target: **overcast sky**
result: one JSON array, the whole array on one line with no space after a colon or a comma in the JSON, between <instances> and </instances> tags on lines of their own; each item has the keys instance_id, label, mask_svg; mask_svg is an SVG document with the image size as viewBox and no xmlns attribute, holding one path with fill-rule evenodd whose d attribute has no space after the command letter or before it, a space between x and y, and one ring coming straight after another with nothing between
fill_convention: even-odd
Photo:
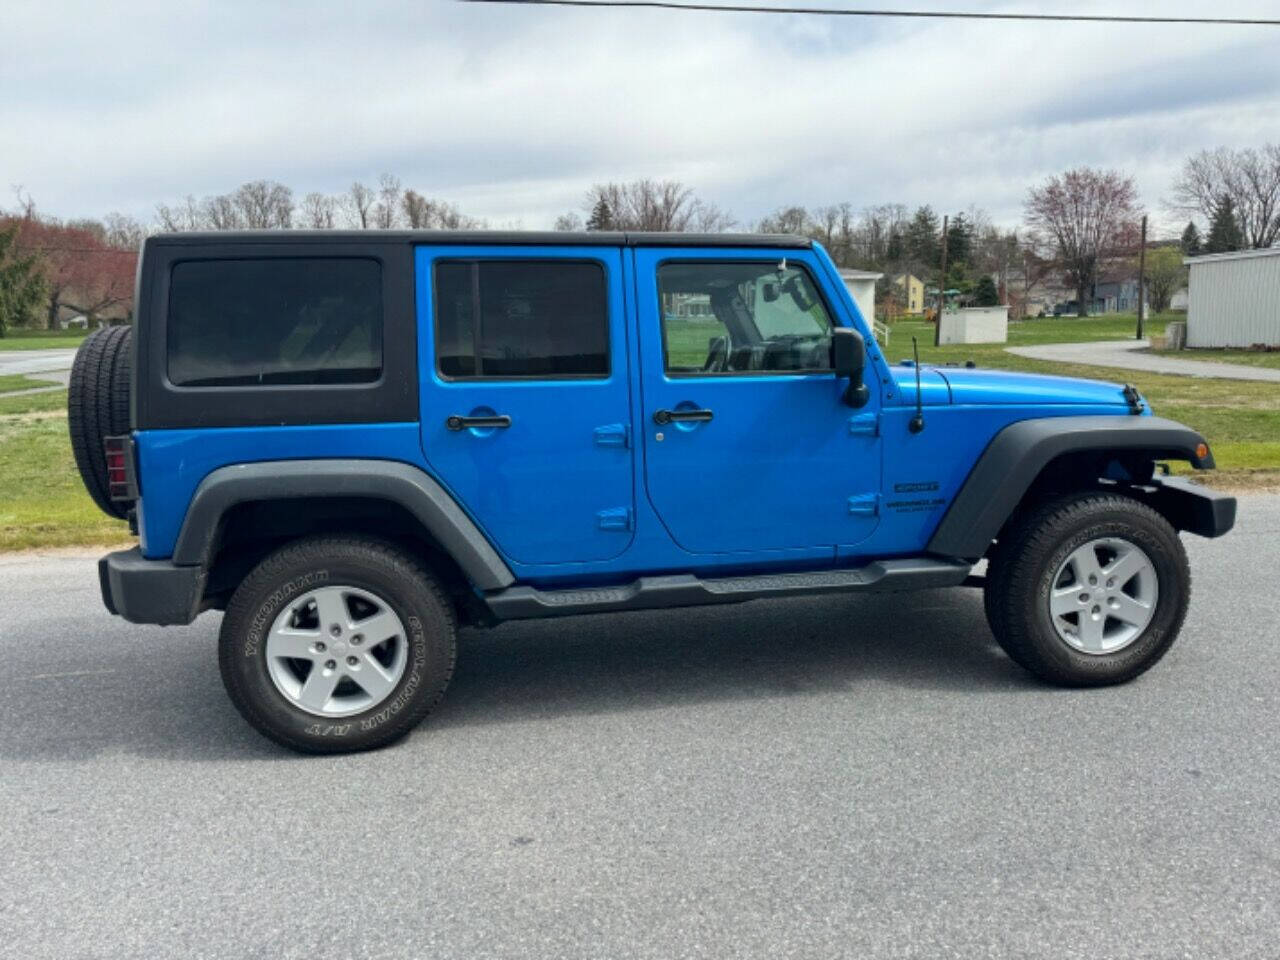
<instances>
[{"instance_id":1,"label":"overcast sky","mask_svg":"<svg viewBox=\"0 0 1280 960\"><path fill-rule=\"evenodd\" d=\"M100 216L115 209L151 220L157 202L224 192L254 177L280 180L302 193L339 190L387 170L429 196L447 199L496 226L549 227L557 213L579 208L591 182L641 177L678 178L748 225L780 205L899 202L951 211L977 204L1005 224L1017 224L1028 184L1077 164L1116 167L1135 174L1144 202L1162 221L1171 179L1184 157L1205 147L1280 142L1280 28L1030 24L478 6L439 0L364 0L360 3L178 2L70 3L5 0L0 11L0 188L21 183L44 212L63 217ZM1266 0L818 0L831 6L1278 16L1280 1Z\"/></svg>"}]
</instances>

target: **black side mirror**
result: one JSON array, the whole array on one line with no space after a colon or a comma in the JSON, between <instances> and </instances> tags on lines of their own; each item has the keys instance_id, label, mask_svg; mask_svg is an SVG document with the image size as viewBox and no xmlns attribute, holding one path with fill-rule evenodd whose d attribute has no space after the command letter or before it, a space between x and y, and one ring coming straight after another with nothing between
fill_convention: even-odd
<instances>
[{"instance_id":1,"label":"black side mirror","mask_svg":"<svg viewBox=\"0 0 1280 960\"><path fill-rule=\"evenodd\" d=\"M832 330L832 366L838 378L847 378L849 382L842 398L849 407L860 408L869 401L870 392L864 381L864 374L866 358L865 343L861 334L851 327L837 327Z\"/></svg>"}]
</instances>

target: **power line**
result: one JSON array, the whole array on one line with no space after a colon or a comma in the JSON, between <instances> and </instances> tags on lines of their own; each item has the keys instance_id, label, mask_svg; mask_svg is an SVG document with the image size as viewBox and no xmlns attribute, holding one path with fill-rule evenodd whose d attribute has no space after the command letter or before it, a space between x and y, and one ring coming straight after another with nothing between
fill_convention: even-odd
<instances>
[{"instance_id":1,"label":"power line","mask_svg":"<svg viewBox=\"0 0 1280 960\"><path fill-rule=\"evenodd\" d=\"M135 249L115 248L106 247L100 248L63 247L46 245L36 246L23 245L20 241L15 247L22 252L42 252L99 254L136 255L139 251Z\"/></svg>"},{"instance_id":2,"label":"power line","mask_svg":"<svg viewBox=\"0 0 1280 960\"><path fill-rule=\"evenodd\" d=\"M745 6L663 0L458 0L464 3L509 5L632 8L703 12L725 12L767 14L792 14L849 17L881 17L896 18L1105 23L1267 26L1280 26L1280 19L1184 17L1158 16L1006 13L917 10L854 9L810 7Z\"/></svg>"}]
</instances>

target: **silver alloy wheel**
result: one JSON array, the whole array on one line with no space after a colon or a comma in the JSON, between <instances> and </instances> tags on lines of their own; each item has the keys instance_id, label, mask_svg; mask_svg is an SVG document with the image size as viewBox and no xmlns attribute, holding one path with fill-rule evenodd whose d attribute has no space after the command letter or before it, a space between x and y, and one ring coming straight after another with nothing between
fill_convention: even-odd
<instances>
[{"instance_id":1,"label":"silver alloy wheel","mask_svg":"<svg viewBox=\"0 0 1280 960\"><path fill-rule=\"evenodd\" d=\"M1151 560L1143 550L1134 544L1120 538L1099 538L1082 545L1064 560L1054 578L1048 601L1050 616L1059 637L1075 650L1092 655L1111 655L1133 643L1152 621L1159 597L1158 575Z\"/></svg>"},{"instance_id":2,"label":"silver alloy wheel","mask_svg":"<svg viewBox=\"0 0 1280 960\"><path fill-rule=\"evenodd\" d=\"M269 674L276 688L293 705L309 713L325 717L343 717L366 711L385 700L403 677L408 659L407 639L402 622L386 601L364 589L338 585L319 588L295 598L276 618L267 637L266 656Z\"/></svg>"}]
</instances>

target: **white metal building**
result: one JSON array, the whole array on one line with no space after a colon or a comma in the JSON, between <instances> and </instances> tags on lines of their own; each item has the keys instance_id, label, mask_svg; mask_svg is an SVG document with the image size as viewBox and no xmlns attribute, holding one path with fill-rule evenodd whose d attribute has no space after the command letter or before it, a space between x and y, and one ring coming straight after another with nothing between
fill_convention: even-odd
<instances>
[{"instance_id":1,"label":"white metal building","mask_svg":"<svg viewBox=\"0 0 1280 960\"><path fill-rule=\"evenodd\" d=\"M1280 247L1195 257L1184 260L1190 267L1189 300L1187 326L1187 347L1229 347L1246 348L1259 344L1280 347Z\"/></svg>"},{"instance_id":2,"label":"white metal building","mask_svg":"<svg viewBox=\"0 0 1280 960\"><path fill-rule=\"evenodd\" d=\"M867 323L872 323L875 319L875 289L877 281L884 277L883 273L850 269L841 269L840 275Z\"/></svg>"},{"instance_id":3,"label":"white metal building","mask_svg":"<svg viewBox=\"0 0 1280 960\"><path fill-rule=\"evenodd\" d=\"M1003 305L991 307L974 307L944 310L940 319L939 343L943 345L990 343L1006 343L1008 339L1008 326L1009 306Z\"/></svg>"}]
</instances>

